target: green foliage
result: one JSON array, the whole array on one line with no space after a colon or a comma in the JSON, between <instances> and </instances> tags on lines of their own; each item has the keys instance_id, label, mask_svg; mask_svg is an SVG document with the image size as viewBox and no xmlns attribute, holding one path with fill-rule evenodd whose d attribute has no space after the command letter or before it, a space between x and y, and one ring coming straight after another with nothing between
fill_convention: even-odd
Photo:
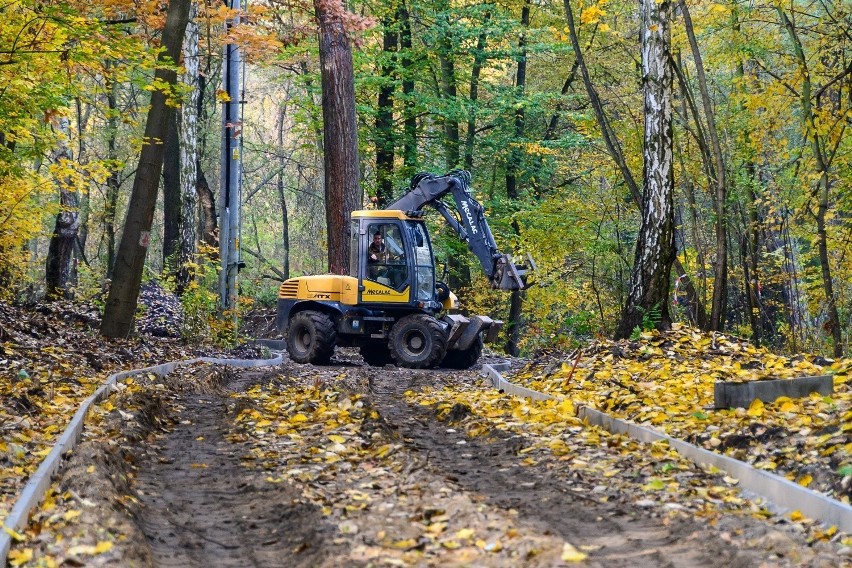
<instances>
[{"instance_id":1,"label":"green foliage","mask_svg":"<svg viewBox=\"0 0 852 568\"><path fill-rule=\"evenodd\" d=\"M184 325L181 333L185 340L192 343L213 343L217 345L233 345L236 340L238 326L235 324L233 314L228 313L219 315L219 297L217 292L219 279L219 264L213 260L213 256L202 251L198 256L198 263L191 263L186 266L192 275L192 279L180 298L184 313Z\"/></svg>"},{"instance_id":2,"label":"green foliage","mask_svg":"<svg viewBox=\"0 0 852 568\"><path fill-rule=\"evenodd\" d=\"M659 303L646 310L646 309L641 306L637 306L636 309L642 315L641 324L636 326L632 331L630 338L631 340L635 340L639 339L642 333L654 330L662 319L660 305Z\"/></svg>"}]
</instances>

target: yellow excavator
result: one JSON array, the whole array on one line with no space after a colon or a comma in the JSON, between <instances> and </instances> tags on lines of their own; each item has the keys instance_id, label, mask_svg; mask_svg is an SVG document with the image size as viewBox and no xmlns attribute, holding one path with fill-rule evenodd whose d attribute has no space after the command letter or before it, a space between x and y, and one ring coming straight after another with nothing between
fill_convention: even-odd
<instances>
[{"instance_id":1,"label":"yellow excavator","mask_svg":"<svg viewBox=\"0 0 852 568\"><path fill-rule=\"evenodd\" d=\"M452 229L477 257L493 288L505 290L527 289L528 273L536 268L530 256L530 266L515 264L510 256L499 252L481 207L470 192L470 174L465 171L454 171L444 175L421 173L412 178L408 191L384 210L361 210L352 212L350 230L350 274L306 276L288 279L281 284L278 297L277 326L286 336L287 350L292 360L301 363L326 364L333 355L336 346L358 347L367 365L380 366L390 363L409 368L431 368L439 366L460 369L471 367L480 358L484 342L495 340L503 323L484 315L466 316L452 312L458 308L458 299L444 282L437 281L432 245L423 215L426 205L437 210ZM441 199L450 196L456 205L453 209Z\"/></svg>"}]
</instances>

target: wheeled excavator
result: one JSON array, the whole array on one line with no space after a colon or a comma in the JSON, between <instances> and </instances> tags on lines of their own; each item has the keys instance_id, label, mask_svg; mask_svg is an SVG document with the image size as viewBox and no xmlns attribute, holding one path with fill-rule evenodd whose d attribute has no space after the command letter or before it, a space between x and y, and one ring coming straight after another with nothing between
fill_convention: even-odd
<instances>
[{"instance_id":1,"label":"wheeled excavator","mask_svg":"<svg viewBox=\"0 0 852 568\"><path fill-rule=\"evenodd\" d=\"M516 264L509 255L499 252L481 206L470 193L470 174L466 171L455 171L442 175L422 173L413 177L405 194L384 209L355 211L351 213L350 236L350 275L317 275L292 278L281 283L278 297L277 326L286 336L286 345L291 359L299 363L323 364L328 362L337 346L358 347L366 363L375 367L390 363L407 368L431 368L439 366L461 369L470 367L480 358L484 342L495 340L503 323L484 315L464 316L456 312L459 300L444 282L437 281L432 244L424 217L424 208L428 206L438 211L449 226L477 257L493 289L518 290L527 288L528 275L535 267L530 256L530 266ZM443 201L447 197L453 200L454 208Z\"/></svg>"}]
</instances>

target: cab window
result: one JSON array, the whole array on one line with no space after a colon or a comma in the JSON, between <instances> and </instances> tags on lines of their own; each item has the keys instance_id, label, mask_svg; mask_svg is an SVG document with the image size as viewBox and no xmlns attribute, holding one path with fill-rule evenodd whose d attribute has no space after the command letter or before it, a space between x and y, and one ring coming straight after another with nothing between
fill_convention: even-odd
<instances>
[{"instance_id":1,"label":"cab window","mask_svg":"<svg viewBox=\"0 0 852 568\"><path fill-rule=\"evenodd\" d=\"M408 278L404 241L400 228L397 224L389 223L371 223L368 227L366 254L366 279L400 290L406 286Z\"/></svg>"}]
</instances>

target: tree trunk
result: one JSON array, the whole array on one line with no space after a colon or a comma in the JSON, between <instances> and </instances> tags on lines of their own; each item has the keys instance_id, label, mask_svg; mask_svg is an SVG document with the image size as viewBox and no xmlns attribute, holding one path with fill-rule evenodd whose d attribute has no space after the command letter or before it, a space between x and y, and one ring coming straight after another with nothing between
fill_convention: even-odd
<instances>
[{"instance_id":1,"label":"tree trunk","mask_svg":"<svg viewBox=\"0 0 852 568\"><path fill-rule=\"evenodd\" d=\"M417 152L417 125L416 112L413 99L415 88L412 69L413 65L411 57L412 49L411 24L408 10L403 1L398 11L398 18L400 25L400 39L403 104L403 126L404 134L402 143L403 147L403 156L404 174L408 176L413 175L418 168L419 162Z\"/></svg>"},{"instance_id":2,"label":"tree trunk","mask_svg":"<svg viewBox=\"0 0 852 568\"><path fill-rule=\"evenodd\" d=\"M696 69L704 113L707 124L706 130L710 141L710 152L713 160L715 179L710 180L715 192L714 197L716 236L716 257L714 263L714 285L711 307L710 330L715 331L724 331L727 306L728 273L727 268L728 251L727 234L727 195L728 191L725 165L715 121L715 117L705 75L701 53L695 35L689 10L684 0L679 0L679 6L682 14Z\"/></svg>"},{"instance_id":3,"label":"tree trunk","mask_svg":"<svg viewBox=\"0 0 852 568\"><path fill-rule=\"evenodd\" d=\"M395 82L395 67L394 63L398 47L398 33L391 29L394 21L388 16L383 23L384 30L383 37L383 56L385 60L381 67L381 84L379 88L375 126L376 134L376 172L377 180L376 193L377 205L382 208L393 196L393 179L394 149L393 114Z\"/></svg>"},{"instance_id":4,"label":"tree trunk","mask_svg":"<svg viewBox=\"0 0 852 568\"><path fill-rule=\"evenodd\" d=\"M518 50L514 105L515 109L513 142L510 146L509 158L507 163L506 184L507 197L513 200L518 198L517 183L517 173L521 166L522 154L519 145L524 134L525 111L523 101L525 87L527 58L525 33L529 26L530 0L525 0L522 8L521 21L522 29L518 44Z\"/></svg>"},{"instance_id":5,"label":"tree trunk","mask_svg":"<svg viewBox=\"0 0 852 568\"><path fill-rule=\"evenodd\" d=\"M78 235L79 221L79 197L76 190L68 179L55 178L54 182L59 193L60 201L60 210L56 217L54 228L49 245L45 275L46 297L50 299L71 298L71 277L75 246ZM60 134L57 147L52 154L51 161L55 166L68 167L61 162L73 160L69 144L69 120L65 117L58 119L57 129Z\"/></svg>"},{"instance_id":6,"label":"tree trunk","mask_svg":"<svg viewBox=\"0 0 852 568\"><path fill-rule=\"evenodd\" d=\"M563 0L573 50L578 63L582 78L608 151L623 177L628 187L635 205L642 211L642 195L624 157L621 147L610 125L599 96L592 82L585 62L576 31L570 0ZM678 274L684 275L682 282L686 294L692 304L696 306L696 316L699 326L703 328L706 321L706 314L705 309L691 280L679 260L675 256L673 265Z\"/></svg>"},{"instance_id":7,"label":"tree trunk","mask_svg":"<svg viewBox=\"0 0 852 568\"><path fill-rule=\"evenodd\" d=\"M674 258L673 186L672 71L670 63L670 3L666 0L641 0L642 25L640 29L644 102L644 155L642 209L642 222L637 241L630 287L626 303L614 337L619 338L629 337L635 328L652 326L663 329L671 326L668 304L670 271Z\"/></svg>"},{"instance_id":8,"label":"tree trunk","mask_svg":"<svg viewBox=\"0 0 852 568\"><path fill-rule=\"evenodd\" d=\"M152 94L145 130L145 135L123 232L116 261L114 276L107 300L100 332L109 338L123 338L129 336L133 328L133 323L145 259L150 241L150 233L163 161L164 148L162 141L166 137L168 124L174 112L174 108L166 103L166 93L156 89ZM170 0L161 44L166 48L159 58L160 62L170 66L160 66L155 73L155 81L173 87L176 82L176 72L172 66L178 62L183 38L189 15L191 0Z\"/></svg>"},{"instance_id":9,"label":"tree trunk","mask_svg":"<svg viewBox=\"0 0 852 568\"><path fill-rule=\"evenodd\" d=\"M485 30L478 35L471 72L471 77L469 87L469 98L470 108L468 116L467 130L466 134L464 163L465 169L469 170L473 169L474 153L474 145L476 133L476 107L478 99L478 89L482 67L485 60L485 50L487 38ZM491 11L485 13L483 20L483 27L486 27L491 18Z\"/></svg>"},{"instance_id":10,"label":"tree trunk","mask_svg":"<svg viewBox=\"0 0 852 568\"><path fill-rule=\"evenodd\" d=\"M177 263L176 254L179 248L181 195L180 178L181 159L179 147L178 128L178 112L173 112L170 117L164 147L164 158L162 179L163 205L163 272L171 274L176 273Z\"/></svg>"},{"instance_id":11,"label":"tree trunk","mask_svg":"<svg viewBox=\"0 0 852 568\"><path fill-rule=\"evenodd\" d=\"M282 269L284 280L288 279L290 274L290 263L289 220L288 211L285 193L285 172L286 160L282 151L279 160L279 171L277 177L277 187L282 216ZM283 106L279 109L277 124L277 143L279 150L283 148L284 140L284 131L285 109Z\"/></svg>"},{"instance_id":12,"label":"tree trunk","mask_svg":"<svg viewBox=\"0 0 852 568\"><path fill-rule=\"evenodd\" d=\"M521 11L521 35L518 42L518 51L515 87L515 109L513 138L515 142L511 145L506 175L506 186L507 198L513 201L518 199L517 180L517 173L521 166L523 155L518 146L525 134L525 110L523 102L526 82L527 51L525 34L529 26L530 8L530 0L525 0ZM522 325L523 293L519 290L513 290L511 294L510 310L508 317L506 352L514 357L520 353L519 347L520 335ZM515 233L519 235L519 226L513 221L512 225Z\"/></svg>"},{"instance_id":13,"label":"tree trunk","mask_svg":"<svg viewBox=\"0 0 852 568\"><path fill-rule=\"evenodd\" d=\"M360 192L357 130L354 89L354 79L351 47L343 21L345 10L340 0L314 0L315 13L319 23L319 44L322 84L323 134L326 223L328 234L328 258L329 270L336 274L348 273L350 240L348 234L350 213L359 207L361 197Z\"/></svg>"},{"instance_id":14,"label":"tree trunk","mask_svg":"<svg viewBox=\"0 0 852 568\"><path fill-rule=\"evenodd\" d=\"M115 260L115 244L116 240L115 221L118 197L120 189L120 171L116 165L118 161L118 156L116 148L118 125L117 98L117 84L108 72L112 65L108 60L106 65L107 73L107 102L108 106L107 123L107 157L110 169L106 182L107 186L104 209L104 231L106 240L107 252L105 277L108 281L112 277Z\"/></svg>"},{"instance_id":15,"label":"tree trunk","mask_svg":"<svg viewBox=\"0 0 852 568\"><path fill-rule=\"evenodd\" d=\"M215 195L212 191L201 167L200 161L196 163L197 177L197 186L198 196L201 206L202 217L201 230L201 240L209 247L215 249L214 258L218 258L218 250L219 246L218 231Z\"/></svg>"},{"instance_id":16,"label":"tree trunk","mask_svg":"<svg viewBox=\"0 0 852 568\"><path fill-rule=\"evenodd\" d=\"M201 96L199 78L199 30L196 20L196 6L193 2L191 7L182 49L184 73L182 82L189 87L189 92L182 106L178 122L178 132L180 159L179 183L180 187L180 227L176 279L176 291L179 295L187 288L193 276L189 266L196 258L198 235L198 198L197 194L198 176L197 166L198 160L198 107Z\"/></svg>"},{"instance_id":17,"label":"tree trunk","mask_svg":"<svg viewBox=\"0 0 852 568\"><path fill-rule=\"evenodd\" d=\"M444 128L445 165L448 171L460 166L460 143L459 122L455 110L455 106L457 102L457 81L453 48L453 38L451 34L451 27L452 23L448 20L449 4L445 4L438 17L444 32L439 35L437 53L441 69L440 80L441 96L444 100L442 121Z\"/></svg>"}]
</instances>

